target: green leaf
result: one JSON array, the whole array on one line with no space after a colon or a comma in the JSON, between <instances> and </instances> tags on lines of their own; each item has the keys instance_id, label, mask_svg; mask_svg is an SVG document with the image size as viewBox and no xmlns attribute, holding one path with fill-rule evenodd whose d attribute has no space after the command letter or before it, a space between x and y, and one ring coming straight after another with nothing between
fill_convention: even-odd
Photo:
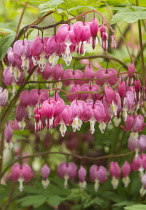
<instances>
[{"instance_id":1,"label":"green leaf","mask_svg":"<svg viewBox=\"0 0 146 210\"><path fill-rule=\"evenodd\" d=\"M146 11L136 11L132 12L120 12L114 15L110 23L110 24L114 24L119 22L124 21L128 23L132 23L137 21L139 20L146 19Z\"/></svg>"},{"instance_id":2,"label":"green leaf","mask_svg":"<svg viewBox=\"0 0 146 210\"><path fill-rule=\"evenodd\" d=\"M139 205L134 205L123 208L126 210L146 210L146 205L141 205L143 204Z\"/></svg>"},{"instance_id":3,"label":"green leaf","mask_svg":"<svg viewBox=\"0 0 146 210\"><path fill-rule=\"evenodd\" d=\"M28 130L22 130L24 131L18 130L14 130L14 134L17 135L22 136L20 135L25 136L26 136L30 135L30 131Z\"/></svg>"},{"instance_id":4,"label":"green leaf","mask_svg":"<svg viewBox=\"0 0 146 210\"><path fill-rule=\"evenodd\" d=\"M25 186L23 190L23 192L24 192L30 195L31 194L36 195L40 195L40 191L43 195L44 194L42 190L41 192L41 189L34 187L36 186L30 186L32 187L28 186ZM41 186L41 185L40 184L40 186ZM43 190L44 190L44 189L43 188Z\"/></svg>"},{"instance_id":5,"label":"green leaf","mask_svg":"<svg viewBox=\"0 0 146 210\"><path fill-rule=\"evenodd\" d=\"M135 6L125 7L121 6L123 7L114 7L113 10L116 10L120 12L131 12L131 10L134 11L141 11L146 10L146 7Z\"/></svg>"},{"instance_id":6,"label":"green leaf","mask_svg":"<svg viewBox=\"0 0 146 210\"><path fill-rule=\"evenodd\" d=\"M89 200L86 199L85 203L84 204L84 208L86 208L93 205L97 205L101 207L104 207L102 206L106 203L105 200L102 199L98 197L94 198L95 199L92 198Z\"/></svg>"},{"instance_id":7,"label":"green leaf","mask_svg":"<svg viewBox=\"0 0 146 210\"><path fill-rule=\"evenodd\" d=\"M146 7L136 6L130 6L130 8L132 8L136 11L141 11L146 10Z\"/></svg>"},{"instance_id":8,"label":"green leaf","mask_svg":"<svg viewBox=\"0 0 146 210\"><path fill-rule=\"evenodd\" d=\"M126 195L117 194L117 193L110 191L108 191L104 193L103 197L108 198L106 199L117 203L122 202L126 199Z\"/></svg>"},{"instance_id":9,"label":"green leaf","mask_svg":"<svg viewBox=\"0 0 146 210\"><path fill-rule=\"evenodd\" d=\"M69 193L70 192L69 189L67 189L63 188L63 184L61 179L58 178L59 181L60 179L60 186L57 182L57 178L55 178L55 175L52 179L52 181L50 177L50 182L51 182L47 188L48 189L44 189L42 185L38 182L35 182L33 187L27 186L24 187L24 192L28 194L32 194L36 195L41 194L45 196L53 196L58 195L62 197L66 197ZM54 183L54 184L52 183L53 181Z\"/></svg>"},{"instance_id":10,"label":"green leaf","mask_svg":"<svg viewBox=\"0 0 146 210\"><path fill-rule=\"evenodd\" d=\"M14 33L10 34L9 34L0 39L0 60L2 60L6 54L6 53L8 49L11 45L14 39L15 35Z\"/></svg>"},{"instance_id":11,"label":"green leaf","mask_svg":"<svg viewBox=\"0 0 146 210\"><path fill-rule=\"evenodd\" d=\"M1 201L5 198L7 198L9 190L8 186L6 185L7 186L3 185L0 184L0 201Z\"/></svg>"},{"instance_id":12,"label":"green leaf","mask_svg":"<svg viewBox=\"0 0 146 210\"><path fill-rule=\"evenodd\" d=\"M113 10L117 10L119 12L131 12L131 9L130 8L120 7L113 7Z\"/></svg>"},{"instance_id":13,"label":"green leaf","mask_svg":"<svg viewBox=\"0 0 146 210\"><path fill-rule=\"evenodd\" d=\"M146 1L142 0L140 0L138 1L140 6L146 6ZM129 3L130 1L133 5L134 4L137 2L135 0L129 0Z\"/></svg>"},{"instance_id":14,"label":"green leaf","mask_svg":"<svg viewBox=\"0 0 146 210\"><path fill-rule=\"evenodd\" d=\"M134 4L137 2L134 0L127 0L129 1L125 0L117 0L119 1L115 0L105 0L109 3L107 4L114 5L118 5L119 7L119 4L125 4L130 3ZM144 0L140 0L138 1L140 6L146 6L146 1Z\"/></svg>"},{"instance_id":15,"label":"green leaf","mask_svg":"<svg viewBox=\"0 0 146 210\"><path fill-rule=\"evenodd\" d=\"M0 30L1 31L8 33L12 33L10 34L15 33L14 31L6 28L1 27Z\"/></svg>"},{"instance_id":16,"label":"green leaf","mask_svg":"<svg viewBox=\"0 0 146 210\"><path fill-rule=\"evenodd\" d=\"M28 138L20 135L15 135L14 133L13 138L19 140L17 139L21 140L19 139L25 140Z\"/></svg>"},{"instance_id":17,"label":"green leaf","mask_svg":"<svg viewBox=\"0 0 146 210\"><path fill-rule=\"evenodd\" d=\"M58 6L64 2L63 0L52 0L48 1L44 3L39 5L40 13L49 12L47 11L52 11L56 10Z\"/></svg>"},{"instance_id":18,"label":"green leaf","mask_svg":"<svg viewBox=\"0 0 146 210\"><path fill-rule=\"evenodd\" d=\"M68 11L76 10L82 8L87 8L93 10L94 10L96 9L92 6L83 6L79 5L79 6L74 7L67 10Z\"/></svg>"},{"instance_id":19,"label":"green leaf","mask_svg":"<svg viewBox=\"0 0 146 210\"><path fill-rule=\"evenodd\" d=\"M59 196L55 195L56 196L50 196L48 200L47 200L51 206L56 207L63 201L65 200L65 199Z\"/></svg>"},{"instance_id":20,"label":"green leaf","mask_svg":"<svg viewBox=\"0 0 146 210\"><path fill-rule=\"evenodd\" d=\"M23 205L25 207L26 206L30 206L31 205L35 208L36 208L44 204L47 199L48 198L43 195L33 195L31 196L26 196L18 200L19 204L20 202L22 207Z\"/></svg>"},{"instance_id":21,"label":"green leaf","mask_svg":"<svg viewBox=\"0 0 146 210\"><path fill-rule=\"evenodd\" d=\"M133 201L125 200L127 201L122 201L115 204L113 206L117 207L121 207L128 206L135 204L135 202Z\"/></svg>"}]
</instances>

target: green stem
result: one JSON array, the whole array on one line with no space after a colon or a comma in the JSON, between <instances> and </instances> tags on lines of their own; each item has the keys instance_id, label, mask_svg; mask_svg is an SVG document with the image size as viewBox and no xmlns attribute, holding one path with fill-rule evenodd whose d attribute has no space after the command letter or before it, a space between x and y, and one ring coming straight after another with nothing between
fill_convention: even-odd
<instances>
[{"instance_id":1,"label":"green stem","mask_svg":"<svg viewBox=\"0 0 146 210\"><path fill-rule=\"evenodd\" d=\"M141 55L141 50L140 50L137 55L135 59L135 63L134 61L135 66L136 66ZM146 47L146 43L144 43L143 45L143 49L144 51Z\"/></svg>"},{"instance_id":2,"label":"green stem","mask_svg":"<svg viewBox=\"0 0 146 210\"><path fill-rule=\"evenodd\" d=\"M144 59L143 49L144 51L143 47L142 38L141 23L139 19L138 21L138 26L139 36L140 50L141 59L142 65L142 69L143 81L143 85L145 88L146 81L145 80L146 76L145 72ZM139 6L139 4L138 0L136 0L136 6Z\"/></svg>"},{"instance_id":3,"label":"green stem","mask_svg":"<svg viewBox=\"0 0 146 210\"><path fill-rule=\"evenodd\" d=\"M78 60L87 59L102 58L106 59L113 60L119 63L127 70L128 70L128 67L125 63L118 59L114 57L106 55L95 55L91 56L80 56L78 57L76 56L72 58Z\"/></svg>"},{"instance_id":4,"label":"green stem","mask_svg":"<svg viewBox=\"0 0 146 210\"><path fill-rule=\"evenodd\" d=\"M63 20L60 21L54 24L46 26L41 27L34 24L37 24L44 19L44 18L53 13L53 11L49 12L45 15L40 18L36 21L29 25L27 25L21 29L18 35L19 36L16 36L14 41L12 45L13 45L15 41L19 39L25 34L28 29L33 28L37 29L42 31L46 29L53 28L61 24L67 24L71 22L71 21L79 18L84 16L89 13L94 12L99 14L102 18L104 24L108 26L107 27L112 31L113 34L114 32L114 30L112 28L107 22L105 18L102 14L102 13L99 12L95 10L90 10L92 11L88 11L77 16L69 19L65 21Z\"/></svg>"},{"instance_id":5,"label":"green stem","mask_svg":"<svg viewBox=\"0 0 146 210\"><path fill-rule=\"evenodd\" d=\"M25 9L26 11L27 3L29 2L26 2L24 6L20 17L16 31L16 37L19 31L22 20L22 19L24 15Z\"/></svg>"},{"instance_id":6,"label":"green stem","mask_svg":"<svg viewBox=\"0 0 146 210\"><path fill-rule=\"evenodd\" d=\"M122 39L124 43L130 58L132 64L132 57L130 53L129 49L124 37L122 32L119 26L118 25L117 23L117 27L120 33ZM113 16L113 15L112 11L107 2L105 2L105 4L109 10L112 16Z\"/></svg>"},{"instance_id":7,"label":"green stem","mask_svg":"<svg viewBox=\"0 0 146 210\"><path fill-rule=\"evenodd\" d=\"M0 61L0 87L6 88L5 87L5 85L2 80L3 76L3 70L4 70L2 61Z\"/></svg>"},{"instance_id":8,"label":"green stem","mask_svg":"<svg viewBox=\"0 0 146 210\"><path fill-rule=\"evenodd\" d=\"M33 28L30 26L33 26L35 23L36 25L39 24L42 20L46 19L44 18L52 14L53 12L54 11L49 11L49 12L35 21L33 23L22 28L18 34L16 35L14 40L11 46L13 46L13 44L23 36L29 28Z\"/></svg>"},{"instance_id":9,"label":"green stem","mask_svg":"<svg viewBox=\"0 0 146 210\"><path fill-rule=\"evenodd\" d=\"M13 195L15 188L16 183L14 182L13 182L10 189L7 201L5 205L2 209L3 210L7 210L12 200Z\"/></svg>"},{"instance_id":10,"label":"green stem","mask_svg":"<svg viewBox=\"0 0 146 210\"><path fill-rule=\"evenodd\" d=\"M145 73L144 58L143 49L142 38L141 23L139 19L138 21L138 25L139 35L140 49L141 60L142 64L140 65L142 65L142 69L143 81L143 85L145 88L145 82L146 84L145 77L146 77ZM138 4L138 0L137 0L137 4Z\"/></svg>"},{"instance_id":11,"label":"green stem","mask_svg":"<svg viewBox=\"0 0 146 210\"><path fill-rule=\"evenodd\" d=\"M0 174L2 172L3 158L4 144L4 131L3 129L1 138L0 143Z\"/></svg>"}]
</instances>

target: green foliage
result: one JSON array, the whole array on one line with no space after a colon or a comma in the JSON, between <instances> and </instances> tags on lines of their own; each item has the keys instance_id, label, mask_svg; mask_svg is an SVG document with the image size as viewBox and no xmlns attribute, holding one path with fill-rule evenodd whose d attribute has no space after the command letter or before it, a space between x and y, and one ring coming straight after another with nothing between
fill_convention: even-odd
<instances>
[{"instance_id":1,"label":"green foliage","mask_svg":"<svg viewBox=\"0 0 146 210\"><path fill-rule=\"evenodd\" d=\"M35 208L39 207L45 203L45 202L54 207L58 206L62 201L66 200L68 193L69 195L69 190L63 188L63 180L59 179L59 181L58 182L58 177L54 177L53 180L55 183L54 185L52 182L50 183L47 189L44 189L41 183L42 182L35 182L33 187L27 186L24 187L24 193L27 195L22 198L17 201L19 202L22 207L31 205Z\"/></svg>"},{"instance_id":2,"label":"green foliage","mask_svg":"<svg viewBox=\"0 0 146 210\"><path fill-rule=\"evenodd\" d=\"M15 35L16 34L12 33L10 34L9 34L0 39L0 59L1 61L4 57L8 49L11 45L14 39Z\"/></svg>"},{"instance_id":3,"label":"green foliage","mask_svg":"<svg viewBox=\"0 0 146 210\"><path fill-rule=\"evenodd\" d=\"M33 206L33 208L40 210L54 209L60 204L64 202L73 204L71 208L73 210L86 209L107 209L110 207L114 210L124 209L127 210L142 210L146 209L146 205L138 204L139 192L141 185L140 179L138 173L130 174L131 183L127 189L124 188L121 180L117 190L112 191L111 187L111 177L100 187L98 192L94 192L94 184L90 182L88 173L87 182L87 186L85 190L80 189L78 185L78 180L75 180L75 184L69 183L69 188L65 190L63 184L64 180L56 177L56 165L62 161L66 161L66 157L58 155L51 155L44 160L55 170L54 175L51 170L50 183L47 189L42 188L41 180L32 181L31 186L27 186L27 182L25 184L23 193L19 193L17 183L13 195L15 205L17 209L26 209L26 207ZM29 0L23 19L21 26L29 24L37 19L37 15L41 16L53 10L53 15L49 16L49 21L54 23L62 19L66 20L71 17L73 17L90 10L97 10L105 15L106 19L110 20L109 10L107 6L105 6L104 1L96 0L80 0L82 1L74 0L52 0L48 1L44 0ZM27 0L21 0L18 2L14 2L7 0L5 0L6 12L0 9L1 14L5 14L0 17L3 23L0 23L0 31L9 34L5 35L1 35L0 44L0 60L3 59L15 36L16 25L16 21L19 20L24 4ZM146 1L140 0L139 1L140 6L135 6L135 0L118 0L107 0L108 5L113 7L112 9L117 12L113 17L110 24L115 24L125 20L124 27L120 29L122 32L127 23L133 23L139 20L146 19ZM94 142L90 142L96 151L101 148L107 147L108 149L106 154L116 154L124 152L128 147L118 149L121 143L128 144L125 140L129 137L129 133L126 133L123 139L123 131L118 132L118 129L108 129L107 127L103 135L98 128L99 124L96 123L96 131L94 135ZM121 47L120 49L116 49L107 55L110 55L116 57L128 64L130 61L125 47ZM64 145L59 148L58 143L59 135L55 129L51 129L50 134L54 133L52 147L49 151L67 151ZM11 186L9 185L4 186L0 184L0 203L6 203L9 192ZM14 138L21 140L21 139L28 140L28 136L32 135L28 129L22 131L18 130L14 130ZM86 142L82 142L80 148L81 155L87 155L91 147L85 149ZM89 123L82 126L82 132L86 134L86 130L89 130ZM40 135L41 143L40 145L42 146L45 133L42 131ZM36 30L32 33L29 29L29 38L36 35ZM119 66L113 62L110 62L110 67L116 66L117 71ZM104 60L100 62L101 66L106 67L106 61ZM41 24L46 26L48 23L47 17ZM47 30L45 32L48 36L54 32ZM80 68L81 64L77 60L76 68ZM94 13L89 15L90 20L94 17ZM39 146L38 150L39 152L43 151L43 148ZM121 164L125 157L118 160ZM121 35L116 37L117 41L121 38ZM129 42L131 38L131 34L129 40L125 35L125 37ZM105 159L107 166L108 169L108 163ZM95 14L97 18L99 14ZM117 34L117 30L115 26L115 30ZM44 162L41 158L41 163ZM41 87L44 88L43 84ZM79 166L81 162L77 165Z\"/></svg>"},{"instance_id":4,"label":"green foliage","mask_svg":"<svg viewBox=\"0 0 146 210\"><path fill-rule=\"evenodd\" d=\"M31 205L35 208L36 208L44 204L44 203L47 199L48 198L43 195L35 195L33 196L26 196L23 198L19 199L19 203L20 202L22 207L25 207L26 205L26 207Z\"/></svg>"},{"instance_id":5,"label":"green foliage","mask_svg":"<svg viewBox=\"0 0 146 210\"><path fill-rule=\"evenodd\" d=\"M14 130L14 134L17 135L27 136L30 135L30 131L28 130L22 130L24 131L20 130Z\"/></svg>"},{"instance_id":6,"label":"green foliage","mask_svg":"<svg viewBox=\"0 0 146 210\"><path fill-rule=\"evenodd\" d=\"M134 205L123 208L126 210L146 210L146 205L145 205L139 204L141 205Z\"/></svg>"},{"instance_id":7,"label":"green foliage","mask_svg":"<svg viewBox=\"0 0 146 210\"><path fill-rule=\"evenodd\" d=\"M145 12L146 8L145 7L131 6L128 8L116 7L115 10L118 10L118 13L113 16L110 23L113 24L118 23L122 21L124 21L128 23L132 23L137 21L139 20L146 19L146 10Z\"/></svg>"},{"instance_id":8,"label":"green foliage","mask_svg":"<svg viewBox=\"0 0 146 210\"><path fill-rule=\"evenodd\" d=\"M91 9L89 10L94 10L96 9L92 6L75 6L77 7L73 7L67 10L68 12L79 9L84 8Z\"/></svg>"},{"instance_id":9,"label":"green foliage","mask_svg":"<svg viewBox=\"0 0 146 210\"><path fill-rule=\"evenodd\" d=\"M0 33L1 31L4 32L9 33L12 34L16 32L10 29L1 27L0 29ZM1 25L1 24L0 23L0 25Z\"/></svg>"},{"instance_id":10,"label":"green foliage","mask_svg":"<svg viewBox=\"0 0 146 210\"><path fill-rule=\"evenodd\" d=\"M44 3L39 5L40 13L42 13L50 11L55 11L59 5L60 5L65 1L61 0L52 0L48 1Z\"/></svg>"},{"instance_id":11,"label":"green foliage","mask_svg":"<svg viewBox=\"0 0 146 210\"><path fill-rule=\"evenodd\" d=\"M109 3L107 4L115 5L124 4L126 6L128 4L134 4L135 5L136 4L136 0L117 0L119 1L113 0L107 0L105 1ZM142 0L138 0L140 6L146 6L146 1Z\"/></svg>"}]
</instances>

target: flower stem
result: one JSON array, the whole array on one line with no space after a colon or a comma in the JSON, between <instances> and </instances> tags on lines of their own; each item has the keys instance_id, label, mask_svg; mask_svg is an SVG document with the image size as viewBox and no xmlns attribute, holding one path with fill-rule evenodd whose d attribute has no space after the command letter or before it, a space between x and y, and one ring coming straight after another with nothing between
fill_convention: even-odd
<instances>
[{"instance_id":1,"label":"flower stem","mask_svg":"<svg viewBox=\"0 0 146 210\"><path fill-rule=\"evenodd\" d=\"M3 129L0 143L1 147L0 145L0 174L2 172L3 158L4 144L4 131Z\"/></svg>"},{"instance_id":2,"label":"flower stem","mask_svg":"<svg viewBox=\"0 0 146 210\"><path fill-rule=\"evenodd\" d=\"M24 6L20 17L16 31L16 37L19 31L22 20L25 10L27 6L27 2L28 3L27 1Z\"/></svg>"},{"instance_id":3,"label":"flower stem","mask_svg":"<svg viewBox=\"0 0 146 210\"><path fill-rule=\"evenodd\" d=\"M142 38L141 23L139 19L138 21L138 26L139 36L140 50L141 60L142 64L140 65L142 65L142 69L143 81L143 85L145 88L145 82L146 84L145 77L146 76L145 73L144 58L143 49ZM139 6L138 0L136 0L136 5Z\"/></svg>"}]
</instances>

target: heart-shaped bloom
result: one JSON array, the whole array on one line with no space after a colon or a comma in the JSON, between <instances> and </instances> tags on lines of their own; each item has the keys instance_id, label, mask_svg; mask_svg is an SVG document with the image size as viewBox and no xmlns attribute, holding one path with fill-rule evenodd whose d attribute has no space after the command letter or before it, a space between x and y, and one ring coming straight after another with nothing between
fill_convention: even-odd
<instances>
[{"instance_id":1,"label":"heart-shaped bloom","mask_svg":"<svg viewBox=\"0 0 146 210\"><path fill-rule=\"evenodd\" d=\"M97 191L99 187L100 182L101 184L105 182L107 179L107 171L105 167L103 166L92 165L90 168L90 177L91 181L94 181L95 183L94 187L95 191Z\"/></svg>"},{"instance_id":2,"label":"heart-shaped bloom","mask_svg":"<svg viewBox=\"0 0 146 210\"><path fill-rule=\"evenodd\" d=\"M11 173L11 177L13 181L19 181L20 183L19 190L22 191L23 189L23 184L24 180L26 182L30 181L30 180L33 176L32 170L29 165L23 164L25 165L15 164L12 166Z\"/></svg>"},{"instance_id":3,"label":"heart-shaped bloom","mask_svg":"<svg viewBox=\"0 0 146 210\"><path fill-rule=\"evenodd\" d=\"M63 162L59 164L57 168L57 172L59 177L62 178L64 178L65 179L64 186L66 189L68 185L68 179L72 179L76 177L76 173L77 169L76 165L73 163L67 163Z\"/></svg>"}]
</instances>

